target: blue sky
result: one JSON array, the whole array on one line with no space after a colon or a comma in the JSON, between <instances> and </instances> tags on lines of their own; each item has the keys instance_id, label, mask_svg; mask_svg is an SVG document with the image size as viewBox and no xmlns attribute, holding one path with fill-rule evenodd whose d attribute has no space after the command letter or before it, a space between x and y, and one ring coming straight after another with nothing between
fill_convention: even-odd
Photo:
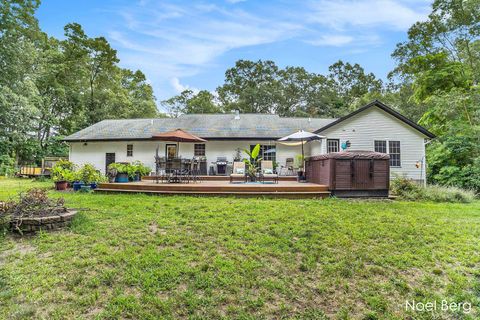
<instances>
[{"instance_id":1,"label":"blue sky","mask_svg":"<svg viewBox=\"0 0 480 320\"><path fill-rule=\"evenodd\" d=\"M233 65L237 59L271 59L281 66L303 66L310 72L326 73L329 65L340 59L354 63L359 63L367 70L384 79L395 63L390 56L397 43L405 40L408 28L416 21L425 19L430 10L430 1L420 0L345 0L275 1L233 0L209 1L89 0L76 1L54 0L44 0L37 14L42 29L51 35L62 38L64 25L69 22L77 22L81 24L89 36L105 36L117 51L123 67L143 70L154 88L156 97L161 100L176 94L185 88L213 90L223 82L225 70Z\"/></svg>"}]
</instances>

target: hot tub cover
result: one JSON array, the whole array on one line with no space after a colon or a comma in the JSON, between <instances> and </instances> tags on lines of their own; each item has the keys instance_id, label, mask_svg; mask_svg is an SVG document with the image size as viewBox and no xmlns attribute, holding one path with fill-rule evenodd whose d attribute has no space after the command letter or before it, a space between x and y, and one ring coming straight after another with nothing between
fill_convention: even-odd
<instances>
[{"instance_id":1,"label":"hot tub cover","mask_svg":"<svg viewBox=\"0 0 480 320\"><path fill-rule=\"evenodd\" d=\"M329 159L388 159L390 158L388 154L371 151L357 150L351 150L353 151L337 152L331 153L315 156L310 157L306 160L309 161Z\"/></svg>"}]
</instances>

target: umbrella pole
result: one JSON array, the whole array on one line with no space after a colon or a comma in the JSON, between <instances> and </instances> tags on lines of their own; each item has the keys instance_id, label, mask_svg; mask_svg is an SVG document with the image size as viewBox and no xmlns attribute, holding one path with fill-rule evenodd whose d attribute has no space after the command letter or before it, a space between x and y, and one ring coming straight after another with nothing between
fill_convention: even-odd
<instances>
[{"instance_id":1,"label":"umbrella pole","mask_svg":"<svg viewBox=\"0 0 480 320\"><path fill-rule=\"evenodd\" d=\"M304 165L304 152L303 139L301 140L302 146L302 170L304 171L305 166Z\"/></svg>"}]
</instances>

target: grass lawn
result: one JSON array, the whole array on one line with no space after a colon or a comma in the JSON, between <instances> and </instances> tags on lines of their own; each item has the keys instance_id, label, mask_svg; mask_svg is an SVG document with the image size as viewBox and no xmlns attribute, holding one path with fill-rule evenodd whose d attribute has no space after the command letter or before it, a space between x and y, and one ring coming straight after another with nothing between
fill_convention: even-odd
<instances>
[{"instance_id":1,"label":"grass lawn","mask_svg":"<svg viewBox=\"0 0 480 320\"><path fill-rule=\"evenodd\" d=\"M379 201L245 199L226 198L168 197L142 195L59 193L51 190L52 197L64 196L69 207L82 209L69 230L20 239L7 236L0 239L0 318L81 319L126 319L190 318L197 319L239 318L246 319L271 318L325 319L438 319L479 319L480 312L480 202L469 204L445 204ZM473 304L471 313L455 312L413 312L404 310L406 299L425 302L446 299L450 302L469 302ZM22 190L32 187L50 187L52 183L0 179L0 200L5 200Z\"/></svg>"}]
</instances>

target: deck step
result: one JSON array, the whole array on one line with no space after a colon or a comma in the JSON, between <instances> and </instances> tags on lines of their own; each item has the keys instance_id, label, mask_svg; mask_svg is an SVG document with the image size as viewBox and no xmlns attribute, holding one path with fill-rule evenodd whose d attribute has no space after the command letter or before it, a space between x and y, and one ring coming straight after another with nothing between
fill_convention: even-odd
<instances>
[{"instance_id":1,"label":"deck step","mask_svg":"<svg viewBox=\"0 0 480 320\"><path fill-rule=\"evenodd\" d=\"M236 184L224 185L180 184L161 184L157 185L153 184L148 185L146 184L133 184L111 183L105 183L97 186L102 189L128 190L149 191L155 191L159 192L168 191L186 192L184 191L201 192L317 192L328 191L328 187L321 185L279 185L275 184L261 185L252 185Z\"/></svg>"},{"instance_id":2,"label":"deck step","mask_svg":"<svg viewBox=\"0 0 480 320\"><path fill-rule=\"evenodd\" d=\"M164 195L186 195L209 196L219 196L262 197L264 196L269 197L292 198L323 198L331 196L329 191L298 191L294 192L290 191L285 192L283 191L238 191L234 192L230 191L209 191L169 190L150 190L128 189L120 189L98 188L94 192L119 193L140 193Z\"/></svg>"}]
</instances>

